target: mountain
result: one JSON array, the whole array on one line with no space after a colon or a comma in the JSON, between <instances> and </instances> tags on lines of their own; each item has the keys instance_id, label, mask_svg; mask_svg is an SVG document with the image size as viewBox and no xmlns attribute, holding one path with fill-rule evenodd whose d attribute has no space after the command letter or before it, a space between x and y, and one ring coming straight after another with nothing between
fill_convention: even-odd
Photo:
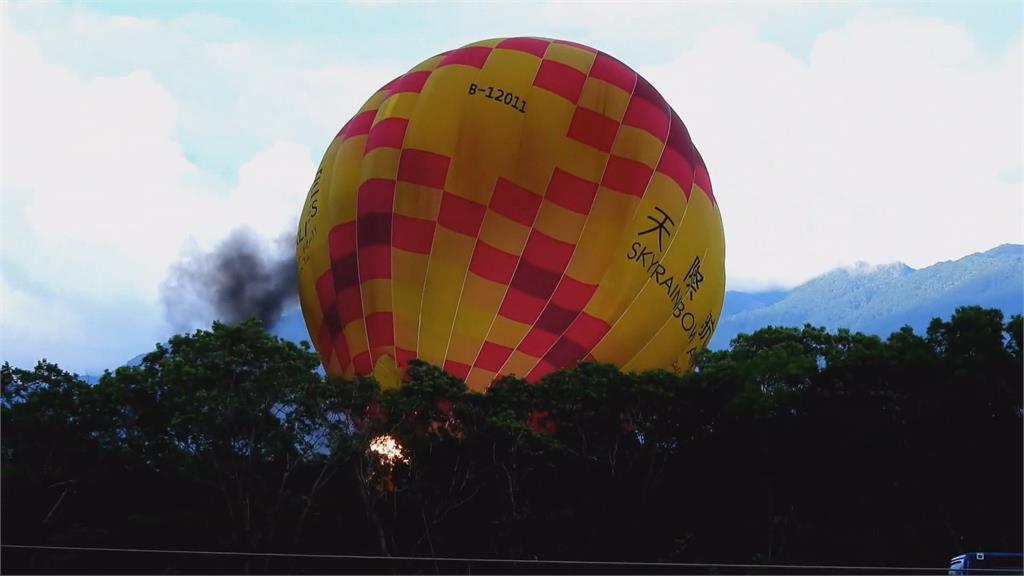
<instances>
[{"instance_id":1,"label":"mountain","mask_svg":"<svg viewBox=\"0 0 1024 576\"><path fill-rule=\"evenodd\" d=\"M878 266L863 264L833 270L792 289L755 292L727 291L720 320L710 344L711 349L725 349L738 333L749 333L768 325L800 327L807 323L833 330L844 328L885 337L907 324L921 335L934 317L948 319L958 306L973 305L1001 309L1006 316L1024 313L1024 245L1006 244L987 251L917 269L900 263ZM301 311L297 306L288 310L271 330L274 335L293 342L310 341ZM125 362L129 366L140 364L144 353ZM93 384L99 378L89 374L80 376Z\"/></svg>"},{"instance_id":2,"label":"mountain","mask_svg":"<svg viewBox=\"0 0 1024 576\"><path fill-rule=\"evenodd\" d=\"M1001 309L1007 315L1024 313L1024 245L1006 244L985 252L973 254L954 261L945 261L919 270L899 263L881 266L859 265L834 270L790 290L759 293L727 291L720 321L710 345L714 349L724 349L737 334L750 332L767 325L799 327L807 323L833 330L844 328L885 337L907 324L920 334L924 332L933 317L949 318L958 306L973 305Z\"/></svg>"}]
</instances>

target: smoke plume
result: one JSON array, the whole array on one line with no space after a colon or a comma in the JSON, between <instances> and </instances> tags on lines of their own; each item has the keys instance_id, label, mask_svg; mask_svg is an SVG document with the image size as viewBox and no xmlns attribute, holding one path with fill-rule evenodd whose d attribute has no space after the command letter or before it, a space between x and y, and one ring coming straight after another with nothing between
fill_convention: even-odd
<instances>
[{"instance_id":1,"label":"smoke plume","mask_svg":"<svg viewBox=\"0 0 1024 576\"><path fill-rule=\"evenodd\" d=\"M186 330L209 325L212 320L233 324L255 316L269 329L277 323L283 312L297 303L297 285L293 238L288 235L270 243L245 229L236 229L210 253L193 253L185 256L170 268L167 278L160 290L167 320L178 330Z\"/></svg>"}]
</instances>

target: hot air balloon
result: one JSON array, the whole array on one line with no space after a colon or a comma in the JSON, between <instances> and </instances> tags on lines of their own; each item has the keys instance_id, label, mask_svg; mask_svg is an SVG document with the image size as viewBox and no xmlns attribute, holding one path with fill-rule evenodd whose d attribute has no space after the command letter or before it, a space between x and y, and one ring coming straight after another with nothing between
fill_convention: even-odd
<instances>
[{"instance_id":1,"label":"hot air balloon","mask_svg":"<svg viewBox=\"0 0 1024 576\"><path fill-rule=\"evenodd\" d=\"M691 368L693 354L708 344L720 314L724 293L724 231L708 172L682 121L653 86L626 65L607 54L573 42L536 38L506 38L481 41L429 58L376 91L330 142L310 187L299 222L296 250L301 305L308 331L329 375L344 377L374 375L383 386L399 386L406 363L417 357L465 380L472 390L485 390L498 375L515 374L533 382L554 370L586 360L612 363L627 371L665 368L679 372Z\"/></svg>"}]
</instances>

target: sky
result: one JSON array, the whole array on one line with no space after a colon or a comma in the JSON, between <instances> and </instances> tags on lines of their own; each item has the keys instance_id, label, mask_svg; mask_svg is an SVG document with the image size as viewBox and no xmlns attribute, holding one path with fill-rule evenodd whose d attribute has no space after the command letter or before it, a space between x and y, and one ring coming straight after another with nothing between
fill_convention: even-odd
<instances>
[{"instance_id":1,"label":"sky","mask_svg":"<svg viewBox=\"0 0 1024 576\"><path fill-rule=\"evenodd\" d=\"M900 262L918 268L1010 243L1024 243L1024 39L1024 3L606 2L280 2L0 2L0 357L25 368L44 357L78 373L98 373L152 348L178 330L161 305L161 288L175 262L208 251L242 226L270 245L293 232L304 197L321 156L338 129L378 87L433 55L486 37L537 36L578 41L612 54L650 80L683 119L709 170L725 227L728 289L791 287L838 266Z\"/></svg>"}]
</instances>

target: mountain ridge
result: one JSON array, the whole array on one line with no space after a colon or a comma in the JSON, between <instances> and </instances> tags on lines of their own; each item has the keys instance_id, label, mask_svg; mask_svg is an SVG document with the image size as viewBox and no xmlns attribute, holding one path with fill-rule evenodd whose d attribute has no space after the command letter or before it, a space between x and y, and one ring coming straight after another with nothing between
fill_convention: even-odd
<instances>
[{"instance_id":1,"label":"mountain ridge","mask_svg":"<svg viewBox=\"0 0 1024 576\"><path fill-rule=\"evenodd\" d=\"M908 324L918 333L923 333L932 318L949 318L958 306L973 305L1001 309L1006 316L1024 313L1024 244L1004 244L986 251L916 269L900 262L878 265L859 263L834 269L790 289L757 291L727 291L718 326L710 343L712 349L725 349L736 335L751 332L769 325L798 327L809 324L832 330L843 328L884 337ZM291 342L310 341L300 309L296 306L286 311L269 332ZM140 364L143 353L127 361L127 366ZM96 381L96 376L82 375L88 381Z\"/></svg>"},{"instance_id":2,"label":"mountain ridge","mask_svg":"<svg viewBox=\"0 0 1024 576\"><path fill-rule=\"evenodd\" d=\"M774 293L776 300L766 306L751 308L744 305L751 299L750 293L728 291L719 324L710 345L714 349L724 349L738 333L748 333L764 326L801 326L807 323L832 330L844 328L885 337L907 324L920 334L933 317L948 318L958 306L975 305L1003 310L1006 315L1023 313L1024 309L1024 244L1003 244L992 249L918 269L899 263L851 269L847 267L837 268L791 289Z\"/></svg>"}]
</instances>

